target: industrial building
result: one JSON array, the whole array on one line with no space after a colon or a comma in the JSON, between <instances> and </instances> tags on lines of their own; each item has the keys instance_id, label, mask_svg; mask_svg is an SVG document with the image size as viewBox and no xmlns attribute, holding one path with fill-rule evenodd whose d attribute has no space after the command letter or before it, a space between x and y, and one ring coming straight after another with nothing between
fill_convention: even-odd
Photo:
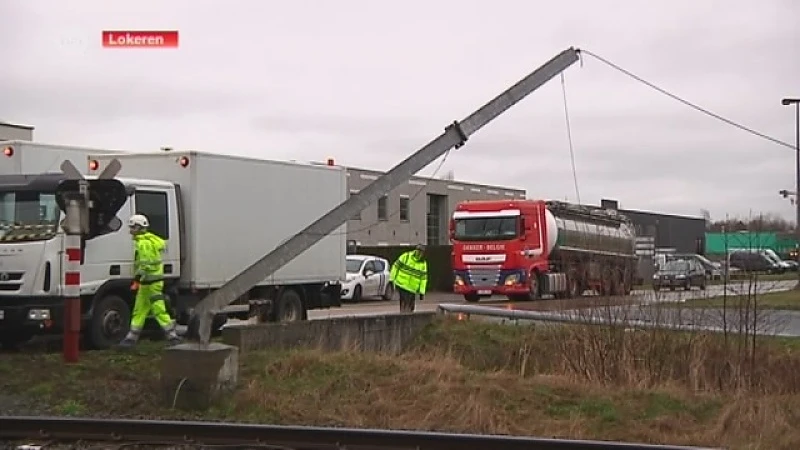
<instances>
[{"instance_id":1,"label":"industrial building","mask_svg":"<svg viewBox=\"0 0 800 450\"><path fill-rule=\"evenodd\" d=\"M626 209L619 208L618 201L605 199L601 203L601 208L615 210L629 218L635 227L635 231L640 243L641 254L653 254L645 250L661 249L680 253L703 253L705 248L706 220L701 217L684 216Z\"/></svg>"},{"instance_id":2,"label":"industrial building","mask_svg":"<svg viewBox=\"0 0 800 450\"><path fill-rule=\"evenodd\" d=\"M34 127L25 125L14 124L0 121L0 141L9 140L18 140L33 141L33 133Z\"/></svg>"},{"instance_id":3,"label":"industrial building","mask_svg":"<svg viewBox=\"0 0 800 450\"><path fill-rule=\"evenodd\" d=\"M350 219L347 224L348 241L351 245L366 246L388 246L411 245L422 243L429 245L449 245L448 233L449 219L457 203L469 200L526 199L526 190L469 183L452 180L417 177L413 177L365 209L358 215ZM347 171L349 193L355 194L378 178L383 172L348 167Z\"/></svg>"}]
</instances>

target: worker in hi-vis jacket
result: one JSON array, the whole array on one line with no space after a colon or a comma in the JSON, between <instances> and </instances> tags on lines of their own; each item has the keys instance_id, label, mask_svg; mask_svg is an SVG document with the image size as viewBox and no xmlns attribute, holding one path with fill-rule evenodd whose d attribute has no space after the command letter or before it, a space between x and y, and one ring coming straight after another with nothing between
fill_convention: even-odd
<instances>
[{"instance_id":1,"label":"worker in hi-vis jacket","mask_svg":"<svg viewBox=\"0 0 800 450\"><path fill-rule=\"evenodd\" d=\"M414 250L403 253L394 263L391 268L390 275L390 280L394 285L399 293L400 311L409 313L414 312L417 294L423 301L427 286L427 262L425 258L425 246L421 245L417 245Z\"/></svg>"},{"instance_id":2,"label":"worker in hi-vis jacket","mask_svg":"<svg viewBox=\"0 0 800 450\"><path fill-rule=\"evenodd\" d=\"M132 347L137 343L147 318L151 314L166 334L170 344L176 344L182 342L176 332L176 325L167 311L166 304L166 297L163 293L164 284L163 279L163 264L161 254L165 247L164 239L149 231L149 221L147 217L141 214L134 214L129 221L129 229L134 241L134 281L132 285L132 290L137 290L131 321L130 331L120 344L123 347Z\"/></svg>"}]
</instances>

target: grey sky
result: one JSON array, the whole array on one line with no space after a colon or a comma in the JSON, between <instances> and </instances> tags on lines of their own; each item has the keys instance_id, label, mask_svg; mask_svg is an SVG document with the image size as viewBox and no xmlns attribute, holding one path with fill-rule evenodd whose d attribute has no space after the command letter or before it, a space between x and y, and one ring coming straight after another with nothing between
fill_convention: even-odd
<instances>
[{"instance_id":1,"label":"grey sky","mask_svg":"<svg viewBox=\"0 0 800 450\"><path fill-rule=\"evenodd\" d=\"M218 1L198 0L115 2L102 1L8 0L0 2L0 55L5 63L0 75L0 120L33 124L39 141L130 150L155 150L161 146L277 159L322 160L333 156L339 164L386 170L437 135L447 123L464 116L571 44L592 51L687 99L786 142L794 143L793 111L780 105L781 96L800 96L800 2L790 0L616 1L408 0L404 2L369 0ZM565 72L581 199L596 204L602 197L618 199L623 207L696 215L706 207L714 218L763 211L793 218L793 207L776 192L794 186L794 153L705 116L649 89L589 57L577 65ZM529 197L575 200L559 79L555 79L477 134L463 148L452 152L439 174L454 170L456 179L528 189ZM100 32L109 29L179 29L179 49L102 49ZM421 173L428 176L438 162Z\"/></svg>"}]
</instances>

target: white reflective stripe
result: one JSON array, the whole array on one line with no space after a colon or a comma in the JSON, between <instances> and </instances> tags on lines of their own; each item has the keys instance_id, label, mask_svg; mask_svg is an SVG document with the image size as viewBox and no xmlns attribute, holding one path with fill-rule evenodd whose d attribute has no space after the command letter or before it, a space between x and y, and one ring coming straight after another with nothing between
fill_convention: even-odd
<instances>
[{"instance_id":1,"label":"white reflective stripe","mask_svg":"<svg viewBox=\"0 0 800 450\"><path fill-rule=\"evenodd\" d=\"M465 263L500 263L505 262L506 258L506 254L462 254L462 261Z\"/></svg>"},{"instance_id":2,"label":"white reflective stripe","mask_svg":"<svg viewBox=\"0 0 800 450\"><path fill-rule=\"evenodd\" d=\"M64 281L63 295L69 298L80 297L80 285L66 285L66 273L76 273L80 274L81 265L80 260L74 261L69 261L68 251L65 251L63 258L63 271L64 275L62 278ZM65 235L65 250L76 249L81 252L81 235Z\"/></svg>"},{"instance_id":3,"label":"white reflective stripe","mask_svg":"<svg viewBox=\"0 0 800 450\"><path fill-rule=\"evenodd\" d=\"M499 217L513 217L522 215L520 209L506 209L508 210L490 211L456 211L452 214L454 219L467 218L476 218Z\"/></svg>"}]
</instances>

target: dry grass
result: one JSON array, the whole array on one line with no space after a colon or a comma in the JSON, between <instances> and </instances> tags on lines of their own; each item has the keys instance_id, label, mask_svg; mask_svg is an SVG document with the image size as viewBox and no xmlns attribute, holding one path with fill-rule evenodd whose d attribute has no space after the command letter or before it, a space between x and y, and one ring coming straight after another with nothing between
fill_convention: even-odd
<instances>
[{"instance_id":1,"label":"dry grass","mask_svg":"<svg viewBox=\"0 0 800 450\"><path fill-rule=\"evenodd\" d=\"M20 393L58 414L217 419L277 423L501 433L715 446L737 449L800 449L800 349L794 340L759 339L756 360L738 346L736 338L660 331L630 332L621 328L574 325L567 327L518 327L467 322L442 321L426 329L407 353L397 356L311 350L249 353L242 362L242 386L227 404L199 416L159 407L156 394L159 345L145 343L136 354L117 354L109 352L85 353L81 365L65 368L57 355L4 355L0 365L0 392Z\"/></svg>"}]
</instances>

